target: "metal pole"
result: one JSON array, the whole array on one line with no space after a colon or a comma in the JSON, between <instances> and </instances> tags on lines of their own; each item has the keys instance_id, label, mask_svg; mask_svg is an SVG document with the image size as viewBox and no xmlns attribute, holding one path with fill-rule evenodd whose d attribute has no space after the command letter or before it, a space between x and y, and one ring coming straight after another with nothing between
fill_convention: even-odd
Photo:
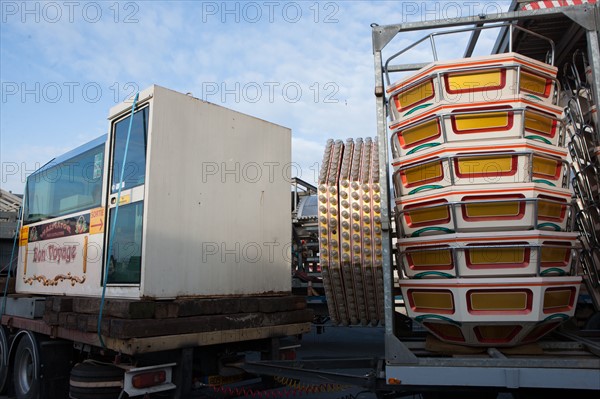
<instances>
[{"instance_id":1,"label":"metal pole","mask_svg":"<svg viewBox=\"0 0 600 399\"><path fill-rule=\"evenodd\" d=\"M386 121L387 121L382 70L383 70L381 51L376 51L374 55L375 63L375 83L377 126L377 132L379 155L379 163L382 229L382 254L384 278L385 320L385 326L386 334L393 334L393 315L387 309L391 302L393 308L393 276L391 251L390 222L389 174L388 161L388 146Z\"/></svg>"},{"instance_id":2,"label":"metal pole","mask_svg":"<svg viewBox=\"0 0 600 399\"><path fill-rule=\"evenodd\" d=\"M600 42L597 30L586 30L589 64L591 69L592 79L591 84L593 101L596 107L600 107ZM596 29L600 26L600 9L597 4L594 9L595 13ZM596 129L597 140L600 140L600 132Z\"/></svg>"},{"instance_id":3,"label":"metal pole","mask_svg":"<svg viewBox=\"0 0 600 399\"><path fill-rule=\"evenodd\" d=\"M390 186L387 129L387 119L382 57L381 50L377 49L376 41L378 40L378 26L373 24L374 69L377 125L377 132L379 155L379 164L381 203L382 247L384 298L385 342L385 357L387 362L401 363L417 363L419 359L395 336L394 323L395 302L394 297L394 282L392 256L390 202Z\"/></svg>"}]
</instances>

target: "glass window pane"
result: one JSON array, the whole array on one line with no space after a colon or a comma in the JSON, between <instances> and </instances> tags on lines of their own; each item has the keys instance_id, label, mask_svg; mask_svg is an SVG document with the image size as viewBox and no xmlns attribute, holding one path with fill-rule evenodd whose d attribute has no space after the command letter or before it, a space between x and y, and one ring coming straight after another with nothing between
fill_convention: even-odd
<instances>
[{"instance_id":1,"label":"glass window pane","mask_svg":"<svg viewBox=\"0 0 600 399\"><path fill-rule=\"evenodd\" d=\"M148 129L148 112L149 108L146 107L134 113L134 117L131 132L123 177L123 185L122 189L127 189L144 184L146 164L146 152ZM128 117L114 124L115 135L114 144L112 188L112 193L118 192L122 169L122 165L131 116Z\"/></svg>"},{"instance_id":2,"label":"glass window pane","mask_svg":"<svg viewBox=\"0 0 600 399\"><path fill-rule=\"evenodd\" d=\"M109 269L108 274L108 284L129 283L136 284L140 282L141 265L142 233L143 200L135 203L119 206L115 228L114 239L108 264ZM109 232L114 222L114 217L115 209L110 209Z\"/></svg>"},{"instance_id":3,"label":"glass window pane","mask_svg":"<svg viewBox=\"0 0 600 399\"><path fill-rule=\"evenodd\" d=\"M101 206L101 200L104 164L104 145L100 145L73 157L54 165L50 165L41 169L30 176L27 181L26 192L24 222L26 224L57 217Z\"/></svg>"}]
</instances>

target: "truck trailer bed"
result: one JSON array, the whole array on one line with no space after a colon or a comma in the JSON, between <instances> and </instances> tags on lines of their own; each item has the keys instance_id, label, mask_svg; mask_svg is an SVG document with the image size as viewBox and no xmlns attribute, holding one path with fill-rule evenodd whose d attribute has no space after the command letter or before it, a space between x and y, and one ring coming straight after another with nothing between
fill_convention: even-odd
<instances>
[{"instance_id":1,"label":"truck trailer bed","mask_svg":"<svg viewBox=\"0 0 600 399\"><path fill-rule=\"evenodd\" d=\"M170 301L138 301L109 299L105 302L101 326L101 332L106 348L125 354L134 355L183 348L297 335L309 331L313 315L312 311L307 309L304 298L292 296L274 296L270 297L244 297L201 299L182 299ZM8 297L6 313L2 318L2 324L10 329L23 329L58 338L98 347L102 346L97 333L100 299L79 297L42 297L14 295Z\"/></svg>"}]
</instances>

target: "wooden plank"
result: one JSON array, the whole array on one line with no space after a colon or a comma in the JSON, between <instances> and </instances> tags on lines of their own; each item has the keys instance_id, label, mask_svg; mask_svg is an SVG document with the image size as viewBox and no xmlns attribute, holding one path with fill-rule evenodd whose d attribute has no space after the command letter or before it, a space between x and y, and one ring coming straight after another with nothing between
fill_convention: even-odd
<instances>
[{"instance_id":1,"label":"wooden plank","mask_svg":"<svg viewBox=\"0 0 600 399\"><path fill-rule=\"evenodd\" d=\"M95 332L97 328L98 324L97 320L98 316L91 315L87 315L82 313L68 312L62 312L58 314L58 326L74 330L82 331ZM110 322L103 320L102 325L106 327L106 334L110 329Z\"/></svg>"},{"instance_id":2,"label":"wooden plank","mask_svg":"<svg viewBox=\"0 0 600 399\"><path fill-rule=\"evenodd\" d=\"M97 314L99 312L100 304L100 298L77 297L78 298L74 298L73 305L73 311L79 313Z\"/></svg>"},{"instance_id":3,"label":"wooden plank","mask_svg":"<svg viewBox=\"0 0 600 399\"><path fill-rule=\"evenodd\" d=\"M178 316L183 317L205 315L210 315L225 314L238 313L240 308L240 298L217 298L213 299L182 299L174 301L178 307Z\"/></svg>"},{"instance_id":4,"label":"wooden plank","mask_svg":"<svg viewBox=\"0 0 600 399\"><path fill-rule=\"evenodd\" d=\"M73 329L77 329L77 318L78 314L77 313L69 312L65 312L67 316L66 319L66 324L64 325L66 328Z\"/></svg>"},{"instance_id":5,"label":"wooden plank","mask_svg":"<svg viewBox=\"0 0 600 399\"><path fill-rule=\"evenodd\" d=\"M112 349L126 354L133 355L190 347L213 345L235 342L239 342L277 337L292 336L310 332L311 328L311 322L285 325L265 326L253 328L236 329L210 332L203 332L165 336L142 338L135 338L128 340L120 340L111 338L107 338L107 343Z\"/></svg>"},{"instance_id":6,"label":"wooden plank","mask_svg":"<svg viewBox=\"0 0 600 399\"><path fill-rule=\"evenodd\" d=\"M267 313L306 309L306 303L305 298L301 296L277 296L273 297L239 297L217 298L187 298L170 301L142 301L118 299L105 299L103 315L114 318L140 319L153 318L159 319L208 315L263 312ZM88 314L98 314L100 307L100 298L91 298L83 297L61 299L55 296L53 310L58 311L71 311ZM56 300L61 301L60 305L65 307L58 310ZM66 304L71 300L72 309L68 309ZM67 302L62 305L63 300Z\"/></svg>"},{"instance_id":7,"label":"wooden plank","mask_svg":"<svg viewBox=\"0 0 600 399\"><path fill-rule=\"evenodd\" d=\"M304 297L298 296L286 296L284 297L267 297L258 299L259 305L259 311L267 313L287 311L294 310L300 310L306 308L306 301Z\"/></svg>"},{"instance_id":8,"label":"wooden plank","mask_svg":"<svg viewBox=\"0 0 600 399\"><path fill-rule=\"evenodd\" d=\"M177 317L179 308L177 304L173 302L169 301L170 302L155 302L155 309L154 318L158 319L173 318Z\"/></svg>"},{"instance_id":9,"label":"wooden plank","mask_svg":"<svg viewBox=\"0 0 600 399\"><path fill-rule=\"evenodd\" d=\"M77 330L84 332L97 332L98 319L96 315L78 314L77 319ZM107 322L106 326L109 327L109 322ZM103 319L103 324L105 324L104 321Z\"/></svg>"},{"instance_id":10,"label":"wooden plank","mask_svg":"<svg viewBox=\"0 0 600 399\"><path fill-rule=\"evenodd\" d=\"M111 319L110 332L109 336L114 338L125 339L136 337L144 337L164 335L172 335L182 333L188 333L196 331L214 331L223 329L225 324L225 315L213 315L209 316L197 316L185 318L180 318L164 319L160 320L156 319L151 319L135 320L135 324L131 320L123 319Z\"/></svg>"},{"instance_id":11,"label":"wooden plank","mask_svg":"<svg viewBox=\"0 0 600 399\"><path fill-rule=\"evenodd\" d=\"M52 311L57 312L69 312L73 311L73 298L69 297L52 297L50 296L45 299L51 301L51 307Z\"/></svg>"},{"instance_id":12,"label":"wooden plank","mask_svg":"<svg viewBox=\"0 0 600 399\"><path fill-rule=\"evenodd\" d=\"M221 331L153 337L147 338L137 338L126 340L104 337L104 342L109 349L128 355L135 355L188 347L202 346L245 341L276 337L291 336L309 332L311 328L311 323L302 323ZM3 315L2 324L9 325L13 328L19 328L37 332L46 335L100 347L100 342L96 333L73 330L60 326L52 328L39 319L29 319L13 316Z\"/></svg>"},{"instance_id":13,"label":"wooden plank","mask_svg":"<svg viewBox=\"0 0 600 399\"><path fill-rule=\"evenodd\" d=\"M47 297L45 303L45 310L46 312L50 312L53 311L53 303L54 297Z\"/></svg>"},{"instance_id":14,"label":"wooden plank","mask_svg":"<svg viewBox=\"0 0 600 399\"><path fill-rule=\"evenodd\" d=\"M45 323L51 326L59 325L59 313L57 312L49 311L45 311L43 316L42 318Z\"/></svg>"},{"instance_id":15,"label":"wooden plank","mask_svg":"<svg viewBox=\"0 0 600 399\"><path fill-rule=\"evenodd\" d=\"M257 312L259 311L259 307L258 298L254 297L250 297L244 299L240 301L240 312L243 313L248 313Z\"/></svg>"},{"instance_id":16,"label":"wooden plank","mask_svg":"<svg viewBox=\"0 0 600 399\"><path fill-rule=\"evenodd\" d=\"M312 323L314 316L314 311L311 309L302 309L300 310L296 310L290 311L265 314L265 325L275 325L284 324L299 323L311 321Z\"/></svg>"},{"instance_id":17,"label":"wooden plank","mask_svg":"<svg viewBox=\"0 0 600 399\"><path fill-rule=\"evenodd\" d=\"M117 299L106 299L103 308L103 316L112 317L134 319L142 319L154 317L155 301L141 301ZM101 298L73 298L73 311L77 313L94 314L98 314L100 310Z\"/></svg>"},{"instance_id":18,"label":"wooden plank","mask_svg":"<svg viewBox=\"0 0 600 399\"><path fill-rule=\"evenodd\" d=\"M69 313L67 312L63 312L58 314L59 320L58 319L58 324L61 326L66 327L67 323L67 317Z\"/></svg>"},{"instance_id":19,"label":"wooden plank","mask_svg":"<svg viewBox=\"0 0 600 399\"><path fill-rule=\"evenodd\" d=\"M155 302L153 301L137 301L107 300L105 306L105 315L113 317L137 319L153 318Z\"/></svg>"},{"instance_id":20,"label":"wooden plank","mask_svg":"<svg viewBox=\"0 0 600 399\"><path fill-rule=\"evenodd\" d=\"M305 309L292 311L271 313L244 313L182 317L170 319L140 319L136 320L122 319L112 319L110 323L110 336L114 338L125 339L137 337L145 337L214 331L235 329L254 328L265 326L299 323L312 321L313 315L312 310Z\"/></svg>"},{"instance_id":21,"label":"wooden plank","mask_svg":"<svg viewBox=\"0 0 600 399\"><path fill-rule=\"evenodd\" d=\"M246 297L224 298L192 298L175 300L174 302L178 308L177 316L182 317L223 314L246 313L262 312L267 313L306 309L306 301L304 297L300 296L275 296L273 297Z\"/></svg>"}]
</instances>

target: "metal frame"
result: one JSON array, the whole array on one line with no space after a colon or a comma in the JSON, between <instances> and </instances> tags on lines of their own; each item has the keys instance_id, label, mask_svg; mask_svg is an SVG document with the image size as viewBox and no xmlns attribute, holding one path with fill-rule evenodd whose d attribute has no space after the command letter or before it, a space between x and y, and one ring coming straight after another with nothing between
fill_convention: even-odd
<instances>
[{"instance_id":1,"label":"metal frame","mask_svg":"<svg viewBox=\"0 0 600 399\"><path fill-rule=\"evenodd\" d=\"M383 259L385 310L385 358L386 362L385 377L388 382L397 381L403 383L398 388L408 385L430 386L434 385L502 387L507 388L533 387L592 389L600 389L600 358L592 365L575 362L560 356L553 360L554 370L540 364L540 359L529 357L520 361L505 358L501 355L476 361L472 358L460 360L444 358L418 358L409 347L396 336L394 325L394 266L392 260L392 241L390 189L389 152L385 71L407 71L421 68L423 64L392 65L385 68L381 53L398 33L429 29L456 27L471 25L475 27L465 53L469 55L475 46L479 32L486 24L500 22L532 20L553 16L565 16L583 27L587 36L589 62L593 72L593 94L596 104L600 104L600 55L598 29L600 25L600 9L598 5L584 5L529 11L513 11L491 15L479 15L446 20L433 20L381 26L372 23L377 128L382 194ZM494 53L510 46L508 40L512 39L512 29L505 28L494 48Z\"/></svg>"},{"instance_id":2,"label":"metal frame","mask_svg":"<svg viewBox=\"0 0 600 399\"><path fill-rule=\"evenodd\" d=\"M508 391L522 387L600 390L600 380L598 376L600 365L600 358L589 358L590 353L600 356L600 344L590 340L564 333L564 337L572 341L542 342L538 345L545 352L545 356L527 355L517 355L511 358L493 347L475 356L469 355L462 357L433 357L419 358L419 364L407 364L400 367L385 366L382 360L375 358L327 358L311 360L289 361L249 361L240 366L247 372L265 375L294 378L310 383L338 383L361 387L374 391L393 391L413 394L431 390L447 391L452 388L461 390L486 389ZM406 348L417 353L427 353L426 343L421 342L406 342ZM577 356L565 359L566 351ZM553 352L557 354L547 355Z\"/></svg>"},{"instance_id":3,"label":"metal frame","mask_svg":"<svg viewBox=\"0 0 600 399\"><path fill-rule=\"evenodd\" d=\"M248 361L240 365L245 371L262 375L267 375L293 378L295 379L300 378L304 381L320 384L332 382L362 387L373 390L382 388L381 380L377 378L377 373L372 370L381 370L382 366L377 358L336 358L332 359L321 359L298 361ZM332 369L339 370L366 370L370 371L366 373L358 373L334 371L327 371Z\"/></svg>"},{"instance_id":4,"label":"metal frame","mask_svg":"<svg viewBox=\"0 0 600 399\"><path fill-rule=\"evenodd\" d=\"M390 69L389 62L427 39L429 39L431 45L434 61L438 61L437 50L435 44L435 37L447 34L462 33L470 31L478 37L482 30L487 29L504 28L509 29L509 36L512 37L515 29L547 41L549 42L551 52L549 64L554 65L555 53L555 45L553 41L536 33L518 26L511 24L504 23L496 25L486 26L480 23L471 28L467 28L449 31L434 32L422 38L389 57L385 63L384 68L388 85L390 84L389 77L389 72L395 69ZM470 41L466 53L473 53L476 42ZM512 40L509 44L509 52L512 52ZM498 69L498 66L493 66L488 69ZM480 67L475 69L484 69ZM450 69L448 73L453 72Z\"/></svg>"}]
</instances>

